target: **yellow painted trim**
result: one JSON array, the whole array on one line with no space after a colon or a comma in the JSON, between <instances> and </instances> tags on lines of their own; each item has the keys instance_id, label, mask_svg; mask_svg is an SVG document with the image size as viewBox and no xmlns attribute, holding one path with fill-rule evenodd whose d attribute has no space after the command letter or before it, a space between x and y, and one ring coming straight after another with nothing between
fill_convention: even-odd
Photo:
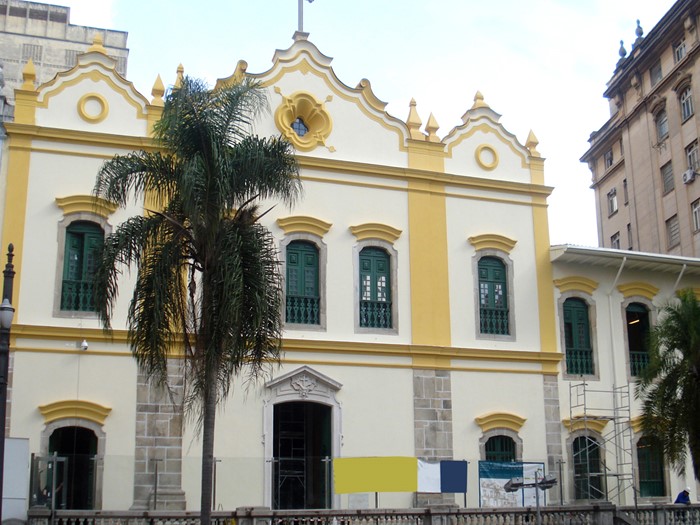
<instances>
[{"instance_id":1,"label":"yellow painted trim","mask_svg":"<svg viewBox=\"0 0 700 525\"><path fill-rule=\"evenodd\" d=\"M318 236L322 238L330 229L332 224L311 216L291 216L289 217L276 219L277 224L287 235L291 233L310 233Z\"/></svg>"},{"instance_id":2,"label":"yellow painted trim","mask_svg":"<svg viewBox=\"0 0 700 525\"><path fill-rule=\"evenodd\" d=\"M274 121L281 134L299 150L304 151L310 151L319 146L323 146L332 130L332 120L323 102L318 102L312 94L305 92L296 92L288 97L282 95L282 102L277 108L274 115ZM301 118L309 130L304 136L299 136L292 128L292 124L297 118ZM281 95L280 90L276 86L275 91ZM331 101L330 97L325 101Z\"/></svg>"},{"instance_id":3,"label":"yellow painted trim","mask_svg":"<svg viewBox=\"0 0 700 525\"><path fill-rule=\"evenodd\" d=\"M410 236L409 250L411 294L411 343L418 345L435 345L445 347L451 347L451 316L449 294L449 277L446 192L444 182L428 177L422 180L408 180L408 220ZM408 140L408 165L410 169L422 170L434 176L444 172L444 144L422 140ZM438 369L445 365L441 359L414 359L414 364L428 368Z\"/></svg>"},{"instance_id":4,"label":"yellow painted trim","mask_svg":"<svg viewBox=\"0 0 700 525\"><path fill-rule=\"evenodd\" d=\"M660 289L648 283L640 281L628 282L630 283L621 284L617 286L618 291L622 294L625 299L635 296L640 296L652 301L659 291Z\"/></svg>"},{"instance_id":5,"label":"yellow painted trim","mask_svg":"<svg viewBox=\"0 0 700 525\"><path fill-rule=\"evenodd\" d=\"M563 278L554 280L554 285L558 288L561 293L572 291L576 291L583 292L589 295L592 295L594 291L598 288L599 284L598 282L583 276L570 276Z\"/></svg>"},{"instance_id":6,"label":"yellow painted trim","mask_svg":"<svg viewBox=\"0 0 700 525\"><path fill-rule=\"evenodd\" d=\"M505 412L494 412L482 416L476 417L475 421L481 428L482 432L486 432L498 428L505 428L518 433L527 419L514 414Z\"/></svg>"},{"instance_id":7,"label":"yellow painted trim","mask_svg":"<svg viewBox=\"0 0 700 525\"><path fill-rule=\"evenodd\" d=\"M75 195L64 197L58 197L55 199L57 204L62 210L64 215L83 212L87 213L91 213L106 219L117 210L118 206L104 199L90 195Z\"/></svg>"},{"instance_id":8,"label":"yellow painted trim","mask_svg":"<svg viewBox=\"0 0 700 525\"><path fill-rule=\"evenodd\" d=\"M300 359L289 358L286 353L280 362L284 364L298 364L315 365L369 368L404 369L422 369L429 368L459 372L473 372L503 374L530 375L551 375L540 368L525 369L469 366L455 366L445 357L430 357L414 358L411 362L403 363L393 363L369 361L316 360L304 358ZM21 354L41 354L82 355L86 352L79 350L68 350L32 347L28 348L22 347L16 348L13 341L11 351ZM106 357L133 358L132 354L128 351L124 352L94 351L90 349L90 356ZM171 356L175 359L181 359L185 357L181 354Z\"/></svg>"},{"instance_id":9,"label":"yellow painted trim","mask_svg":"<svg viewBox=\"0 0 700 525\"><path fill-rule=\"evenodd\" d=\"M541 206L532 206L532 213L536 275L540 347L543 352L555 354L560 353L557 337L556 312L553 284L554 277L550 254L550 244L547 206L547 196L542 194L533 197L533 203ZM537 185L544 185L544 159L530 157L530 182ZM546 371L553 375L559 372L551 365L545 367Z\"/></svg>"},{"instance_id":10,"label":"yellow painted trim","mask_svg":"<svg viewBox=\"0 0 700 525\"><path fill-rule=\"evenodd\" d=\"M444 170L436 170L398 167L307 156L300 156L297 160L302 168L310 170L321 170L336 173L340 175L358 175L376 178L396 179L402 181L421 181L435 183L440 183L445 185L494 193L506 193L522 195L531 198L537 196L549 196L554 188L543 185L472 177L460 174L443 173ZM430 149L436 145L430 143L426 143Z\"/></svg>"},{"instance_id":11,"label":"yellow painted trim","mask_svg":"<svg viewBox=\"0 0 700 525\"><path fill-rule=\"evenodd\" d=\"M412 367L416 369L436 369L447 370L451 369L451 360L449 357L441 356L414 356L412 362Z\"/></svg>"},{"instance_id":12,"label":"yellow painted trim","mask_svg":"<svg viewBox=\"0 0 700 525\"><path fill-rule=\"evenodd\" d=\"M6 185L2 237L2 243L0 249L3 258L10 243L14 244L14 260L15 274L13 292L11 302L15 308L15 320L20 318L20 305L19 301L21 284L25 228L28 199L28 191L30 164L31 155L29 150L32 142L30 138L25 136L10 136L8 138L8 150L7 173L13 176L6 176Z\"/></svg>"},{"instance_id":13,"label":"yellow painted trim","mask_svg":"<svg viewBox=\"0 0 700 525\"><path fill-rule=\"evenodd\" d=\"M486 122L475 124L470 120L467 124L454 128L447 137L442 140L446 142L453 136L459 133L457 139L447 145L447 156L452 157L452 150L462 142L478 132L486 134L493 134L497 139L511 150L515 155L521 159L521 168L528 168L529 157L520 149L515 146L512 141L518 143L517 138L506 130L499 124L490 124ZM469 126L469 128L466 132L462 131Z\"/></svg>"},{"instance_id":14,"label":"yellow painted trim","mask_svg":"<svg viewBox=\"0 0 700 525\"><path fill-rule=\"evenodd\" d=\"M700 288L692 288L692 290L696 298L696 299L700 300Z\"/></svg>"},{"instance_id":15,"label":"yellow painted trim","mask_svg":"<svg viewBox=\"0 0 700 525\"><path fill-rule=\"evenodd\" d=\"M634 433L638 433L642 431L642 416L635 416L630 419L630 425Z\"/></svg>"},{"instance_id":16,"label":"yellow painted trim","mask_svg":"<svg viewBox=\"0 0 700 525\"><path fill-rule=\"evenodd\" d=\"M35 90L15 89L15 102L14 123L19 124L34 125L36 121L36 111L38 99L38 94Z\"/></svg>"},{"instance_id":17,"label":"yellow painted trim","mask_svg":"<svg viewBox=\"0 0 700 525\"><path fill-rule=\"evenodd\" d=\"M369 239L380 239L392 244L400 237L402 231L387 225L378 223L367 223L349 227L349 229L358 241Z\"/></svg>"},{"instance_id":18,"label":"yellow painted trim","mask_svg":"<svg viewBox=\"0 0 700 525\"><path fill-rule=\"evenodd\" d=\"M15 123L3 123L9 135L30 137L50 142L100 146L112 150L121 148L129 150L140 149L154 150L158 149L152 138L144 136L129 136L104 133L41 127L13 122ZM33 152L39 149L31 148ZM54 152L61 153L61 149Z\"/></svg>"},{"instance_id":19,"label":"yellow painted trim","mask_svg":"<svg viewBox=\"0 0 700 525\"><path fill-rule=\"evenodd\" d=\"M103 121L109 115L109 105L105 97L97 93L89 93L84 95L79 99L77 108L80 116L84 121L92 124L96 124ZM87 105L94 101L100 105L100 111L96 114L90 114L87 109Z\"/></svg>"},{"instance_id":20,"label":"yellow painted trim","mask_svg":"<svg viewBox=\"0 0 700 525\"><path fill-rule=\"evenodd\" d=\"M69 87L73 86L87 79L96 83L104 82L123 98L126 102L136 110L136 119L147 119L147 108L149 105L148 100L136 90L132 83L122 79L123 84L116 82L113 76L96 69L81 72L72 78L61 81L72 74L74 69L81 69L80 64L70 71L58 73L52 80L42 85L39 93L41 97L37 105L38 107L47 108L51 99L56 96Z\"/></svg>"},{"instance_id":21,"label":"yellow painted trim","mask_svg":"<svg viewBox=\"0 0 700 525\"><path fill-rule=\"evenodd\" d=\"M498 153L492 146L485 144L481 144L476 148L475 153L475 158L478 165L482 168L487 171L492 171L498 166L499 162L499 158ZM485 161L483 157L485 152L492 156L492 161Z\"/></svg>"},{"instance_id":22,"label":"yellow painted trim","mask_svg":"<svg viewBox=\"0 0 700 525\"><path fill-rule=\"evenodd\" d=\"M295 339L283 339L283 348L285 352L300 352L324 354L341 354L404 357L413 360L414 357L431 358L440 357L455 360L467 360L518 364L522 363L557 366L562 358L562 354L520 350L500 350L489 348L446 347L426 345L404 344L391 344L364 342ZM128 344L127 334L126 330L116 330L109 334L100 329L71 328L59 326L42 326L15 324L11 333L13 351L33 351L28 345L34 340L79 341L86 338L89 342L102 343ZM109 355L132 356L126 349L123 353L115 352ZM75 352L75 350L54 349L57 353ZM525 373L537 373L528 369ZM18 340L23 346L17 347ZM93 355L92 348L89 353Z\"/></svg>"},{"instance_id":23,"label":"yellow painted trim","mask_svg":"<svg viewBox=\"0 0 700 525\"><path fill-rule=\"evenodd\" d=\"M63 400L39 406L38 408L44 418L44 423L49 424L60 419L77 418L82 419L96 423L102 426L112 409L86 400Z\"/></svg>"},{"instance_id":24,"label":"yellow painted trim","mask_svg":"<svg viewBox=\"0 0 700 525\"><path fill-rule=\"evenodd\" d=\"M468 237L468 240L474 247L477 252L485 249L494 249L502 251L509 254L517 243L517 241L498 234L489 233L483 234Z\"/></svg>"},{"instance_id":25,"label":"yellow painted trim","mask_svg":"<svg viewBox=\"0 0 700 525\"><path fill-rule=\"evenodd\" d=\"M562 420L563 425L568 429L570 433L582 430L593 430L601 435L611 418L585 418L582 416L576 416L572 419L568 418Z\"/></svg>"}]
</instances>

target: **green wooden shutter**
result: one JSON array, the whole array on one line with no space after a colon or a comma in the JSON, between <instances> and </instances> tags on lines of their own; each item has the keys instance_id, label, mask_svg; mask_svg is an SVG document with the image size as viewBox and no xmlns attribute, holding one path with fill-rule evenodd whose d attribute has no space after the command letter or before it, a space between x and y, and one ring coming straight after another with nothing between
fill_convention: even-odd
<instances>
[{"instance_id":1,"label":"green wooden shutter","mask_svg":"<svg viewBox=\"0 0 700 525\"><path fill-rule=\"evenodd\" d=\"M76 221L69 226L66 231L66 240L64 252L64 261L63 278L61 294L61 309L76 311L94 311L93 286L92 278L98 264L97 257L100 248L103 243L104 235L102 228L97 224L86 221Z\"/></svg>"},{"instance_id":2,"label":"green wooden shutter","mask_svg":"<svg viewBox=\"0 0 700 525\"><path fill-rule=\"evenodd\" d=\"M480 332L484 334L491 334L508 335L509 333L507 277L505 263L496 257L482 257L478 262L479 284L480 319Z\"/></svg>"},{"instance_id":3,"label":"green wooden shutter","mask_svg":"<svg viewBox=\"0 0 700 525\"><path fill-rule=\"evenodd\" d=\"M568 374L581 375L589 375L594 373L593 356L590 340L590 326L589 321L588 306L582 299L576 298L569 298L564 303L563 311L564 315L565 342L566 350L566 365Z\"/></svg>"},{"instance_id":4,"label":"green wooden shutter","mask_svg":"<svg viewBox=\"0 0 700 525\"><path fill-rule=\"evenodd\" d=\"M391 306L390 257L387 252L379 248L369 247L362 250L359 257L360 267L360 326L376 328L392 328Z\"/></svg>"},{"instance_id":5,"label":"green wooden shutter","mask_svg":"<svg viewBox=\"0 0 700 525\"><path fill-rule=\"evenodd\" d=\"M286 254L287 268L286 322L290 323L313 324L320 324L320 311L318 253L316 246L311 243L303 241L294 241L288 245Z\"/></svg>"},{"instance_id":6,"label":"green wooden shutter","mask_svg":"<svg viewBox=\"0 0 700 525\"><path fill-rule=\"evenodd\" d=\"M637 453L639 476L639 488L641 497L665 497L664 466L663 452L660 442L645 436L640 438L637 444Z\"/></svg>"}]
</instances>

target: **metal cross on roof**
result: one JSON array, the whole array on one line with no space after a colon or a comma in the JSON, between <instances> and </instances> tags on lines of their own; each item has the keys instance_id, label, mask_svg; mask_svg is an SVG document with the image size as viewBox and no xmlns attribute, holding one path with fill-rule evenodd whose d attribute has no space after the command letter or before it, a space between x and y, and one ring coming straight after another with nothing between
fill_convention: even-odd
<instances>
[{"instance_id":1,"label":"metal cross on roof","mask_svg":"<svg viewBox=\"0 0 700 525\"><path fill-rule=\"evenodd\" d=\"M298 30L299 32L303 32L303 2L304 0L298 0ZM310 3L311 3L315 0L305 0Z\"/></svg>"}]
</instances>

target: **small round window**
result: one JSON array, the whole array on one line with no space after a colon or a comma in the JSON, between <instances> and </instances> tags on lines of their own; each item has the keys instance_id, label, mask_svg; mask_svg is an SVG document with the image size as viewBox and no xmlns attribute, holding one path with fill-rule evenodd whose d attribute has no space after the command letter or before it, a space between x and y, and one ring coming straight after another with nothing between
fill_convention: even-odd
<instances>
[{"instance_id":1,"label":"small round window","mask_svg":"<svg viewBox=\"0 0 700 525\"><path fill-rule=\"evenodd\" d=\"M300 137L304 136L309 132L308 128L302 119L299 117L292 122L291 126L293 131Z\"/></svg>"}]
</instances>

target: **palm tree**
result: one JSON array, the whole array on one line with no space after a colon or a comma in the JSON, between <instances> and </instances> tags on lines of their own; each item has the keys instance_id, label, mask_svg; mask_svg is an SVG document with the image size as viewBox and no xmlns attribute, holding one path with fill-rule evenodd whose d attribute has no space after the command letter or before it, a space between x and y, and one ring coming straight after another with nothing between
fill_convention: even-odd
<instances>
[{"instance_id":1,"label":"palm tree","mask_svg":"<svg viewBox=\"0 0 700 525\"><path fill-rule=\"evenodd\" d=\"M661 443L665 456L679 473L684 474L688 450L692 461L695 478L700 481L700 304L693 291L689 289L678 292L678 299L668 303L661 312L659 322L650 332L650 360L637 385L637 396L643 400L642 428L646 435L656 439Z\"/></svg>"},{"instance_id":2,"label":"palm tree","mask_svg":"<svg viewBox=\"0 0 700 525\"><path fill-rule=\"evenodd\" d=\"M185 409L197 417L202 434L201 524L210 523L215 418L217 406L226 399L233 381L245 368L249 379L257 377L279 358L281 339L281 276L272 233L260 224L259 202L264 199L279 200L291 205L302 192L298 169L290 144L279 138L259 138L250 134L253 120L268 105L265 93L259 84L246 79L212 91L201 81L186 78L167 96L162 117L153 131L159 151L138 151L106 161L98 174L93 194L125 207L135 197L154 204L143 215L130 218L105 239L95 277L96 307L105 328L110 330L113 309L118 293L119 277L124 267L135 267L138 274L127 317L130 347L141 369L158 384L168 387L167 361L184 343L186 379Z\"/></svg>"}]
</instances>

